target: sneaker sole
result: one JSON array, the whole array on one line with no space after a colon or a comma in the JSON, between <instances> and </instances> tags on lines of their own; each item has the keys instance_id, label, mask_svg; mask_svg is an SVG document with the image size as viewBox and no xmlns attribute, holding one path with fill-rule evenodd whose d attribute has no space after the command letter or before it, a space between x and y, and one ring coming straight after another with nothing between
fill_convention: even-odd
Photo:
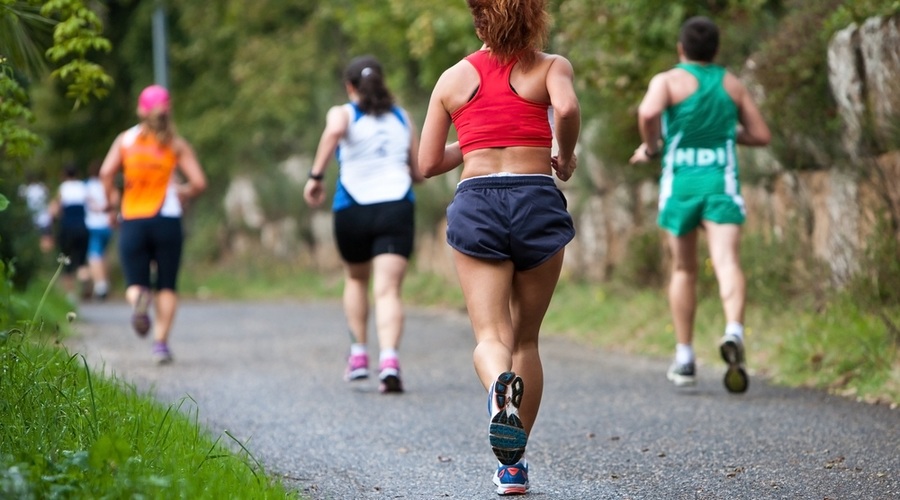
<instances>
[{"instance_id":1,"label":"sneaker sole","mask_svg":"<svg viewBox=\"0 0 900 500\"><path fill-rule=\"evenodd\" d=\"M358 369L348 372L345 376L345 380L349 382L367 379L369 377L367 369Z\"/></svg>"},{"instance_id":2,"label":"sneaker sole","mask_svg":"<svg viewBox=\"0 0 900 500\"><path fill-rule=\"evenodd\" d=\"M720 352L723 359L728 365L723 381L728 392L735 393L743 393L748 389L749 383L749 378L743 366L743 356L740 348L734 341L726 341L720 345Z\"/></svg>"},{"instance_id":3,"label":"sneaker sole","mask_svg":"<svg viewBox=\"0 0 900 500\"><path fill-rule=\"evenodd\" d=\"M519 462L524 454L528 436L517 413L524 391L524 384L521 378L510 372L505 372L499 376L493 387L494 393L499 411L492 417L489 429L489 442L496 457L503 465L513 465Z\"/></svg>"},{"instance_id":4,"label":"sneaker sole","mask_svg":"<svg viewBox=\"0 0 900 500\"><path fill-rule=\"evenodd\" d=\"M164 365L169 364L173 362L173 359L171 355L164 356L158 355L156 357L155 355L155 360L156 364L160 365Z\"/></svg>"},{"instance_id":5,"label":"sneaker sole","mask_svg":"<svg viewBox=\"0 0 900 500\"><path fill-rule=\"evenodd\" d=\"M396 375L387 375L381 379L380 388L380 392L385 393L402 393L403 389L401 379Z\"/></svg>"},{"instance_id":6,"label":"sneaker sole","mask_svg":"<svg viewBox=\"0 0 900 500\"><path fill-rule=\"evenodd\" d=\"M672 373L667 373L667 379L671 382L677 387L681 387L696 386L696 376L688 376Z\"/></svg>"},{"instance_id":7,"label":"sneaker sole","mask_svg":"<svg viewBox=\"0 0 900 500\"><path fill-rule=\"evenodd\" d=\"M523 495L527 493L527 488L522 486L498 486L496 493L501 496L519 495Z\"/></svg>"}]
</instances>

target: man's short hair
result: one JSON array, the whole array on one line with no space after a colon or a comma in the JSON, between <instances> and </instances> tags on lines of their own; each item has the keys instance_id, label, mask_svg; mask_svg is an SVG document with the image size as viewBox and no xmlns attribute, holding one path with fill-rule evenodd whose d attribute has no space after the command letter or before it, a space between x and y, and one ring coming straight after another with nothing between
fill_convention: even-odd
<instances>
[{"instance_id":1,"label":"man's short hair","mask_svg":"<svg viewBox=\"0 0 900 500\"><path fill-rule=\"evenodd\" d=\"M679 41L687 58L694 61L705 62L712 62L717 53L719 44L719 30L715 23L709 18L704 16L694 16L685 21L682 26L679 37Z\"/></svg>"}]
</instances>

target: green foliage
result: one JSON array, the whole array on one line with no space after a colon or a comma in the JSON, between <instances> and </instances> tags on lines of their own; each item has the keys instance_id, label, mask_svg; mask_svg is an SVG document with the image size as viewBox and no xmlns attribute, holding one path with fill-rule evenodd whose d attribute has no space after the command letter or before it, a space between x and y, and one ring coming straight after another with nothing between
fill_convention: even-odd
<instances>
[{"instance_id":1,"label":"green foliage","mask_svg":"<svg viewBox=\"0 0 900 500\"><path fill-rule=\"evenodd\" d=\"M669 271L664 264L664 249L663 232L655 228L633 235L629 241L629 250L627 256L615 269L615 280L638 288L657 287L667 283Z\"/></svg>"},{"instance_id":2,"label":"green foliage","mask_svg":"<svg viewBox=\"0 0 900 500\"><path fill-rule=\"evenodd\" d=\"M20 75L38 76L46 65L38 53L46 47L45 57L57 66L52 75L68 85L68 93L78 107L94 97L102 97L111 80L100 67L88 60L89 51L109 51L109 42L100 35L101 27L98 17L85 6L81 0L60 0L20 2L5 0L0 11L0 52L0 158L28 158L39 143L38 138L29 128L34 120L23 84L16 78ZM54 25L53 43L48 43L44 35L47 25ZM39 15L35 7L40 7Z\"/></svg>"},{"instance_id":3,"label":"green foliage","mask_svg":"<svg viewBox=\"0 0 900 500\"><path fill-rule=\"evenodd\" d=\"M34 115L27 106L27 95L15 78L14 69L6 63L9 61L0 54L0 158L18 159L28 157L36 146L40 143L39 137L27 128L28 124L33 123Z\"/></svg>"},{"instance_id":4,"label":"green foliage","mask_svg":"<svg viewBox=\"0 0 900 500\"><path fill-rule=\"evenodd\" d=\"M857 298L860 307L877 313L887 306L900 304L900 241L896 230L886 216L882 216L878 221L865 246L865 254L860 260L859 271L847 286L853 296Z\"/></svg>"},{"instance_id":5,"label":"green foliage","mask_svg":"<svg viewBox=\"0 0 900 500\"><path fill-rule=\"evenodd\" d=\"M796 0L789 3L788 14L781 21L779 30L765 42L756 60L757 67L762 69L754 73L756 78L766 91L766 99L760 104L773 132L772 150L787 169L818 169L831 167L835 159L842 156L839 137L840 123L828 81L827 46L831 33L822 31L821 26L842 0L826 0L812 3Z\"/></svg>"},{"instance_id":6,"label":"green foliage","mask_svg":"<svg viewBox=\"0 0 900 500\"><path fill-rule=\"evenodd\" d=\"M900 14L900 0L848 0L841 2L829 17L825 26L827 33L832 33L845 28L852 23L860 23L871 17Z\"/></svg>"},{"instance_id":7,"label":"green foliage","mask_svg":"<svg viewBox=\"0 0 900 500\"><path fill-rule=\"evenodd\" d=\"M880 393L887 401L900 399L900 385L892 368L897 364L900 333L896 326L900 321L900 313L894 308L878 316L863 311L854 297L848 294L837 297L815 313L800 315L795 325L787 325L779 334L784 337L776 353L777 377L787 383L827 389L846 395L861 396L871 395L878 400Z\"/></svg>"},{"instance_id":8,"label":"green foliage","mask_svg":"<svg viewBox=\"0 0 900 500\"><path fill-rule=\"evenodd\" d=\"M15 182L15 176L0 180L0 196L5 200L16 200L3 210L0 211L0 261L5 262L8 273L5 278L10 280L19 291L24 290L43 262L44 255L40 252L37 229L33 229L31 215L26 205L19 197L17 193L18 186Z\"/></svg>"},{"instance_id":9,"label":"green foliage","mask_svg":"<svg viewBox=\"0 0 900 500\"><path fill-rule=\"evenodd\" d=\"M112 84L112 80L98 64L89 61L88 57L92 51L107 52L111 50L111 43L100 35L102 27L99 17L79 0L51 0L44 3L41 12L42 16L59 20L54 29L53 45L47 49L46 56L51 62L61 65L51 73L64 82L68 82L67 97L73 99L76 107L85 104L93 98L103 98L107 93L107 88Z\"/></svg>"}]
</instances>

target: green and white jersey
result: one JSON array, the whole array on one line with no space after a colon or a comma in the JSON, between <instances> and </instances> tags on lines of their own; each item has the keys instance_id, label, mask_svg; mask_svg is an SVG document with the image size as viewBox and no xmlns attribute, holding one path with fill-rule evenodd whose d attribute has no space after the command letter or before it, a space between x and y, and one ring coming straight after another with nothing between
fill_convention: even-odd
<instances>
[{"instance_id":1,"label":"green and white jersey","mask_svg":"<svg viewBox=\"0 0 900 500\"><path fill-rule=\"evenodd\" d=\"M717 194L740 196L736 144L737 107L722 84L726 71L722 66L710 64L682 63L675 66L691 73L700 83L696 92L683 101L666 109L662 117L662 133L664 141L660 198L661 207L669 197L679 198Z\"/></svg>"}]
</instances>

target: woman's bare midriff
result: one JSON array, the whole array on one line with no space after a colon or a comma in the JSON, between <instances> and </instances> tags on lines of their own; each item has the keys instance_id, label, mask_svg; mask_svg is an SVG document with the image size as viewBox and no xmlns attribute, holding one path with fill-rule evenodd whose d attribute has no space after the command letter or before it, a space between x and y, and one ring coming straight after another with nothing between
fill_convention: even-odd
<instances>
[{"instance_id":1,"label":"woman's bare midriff","mask_svg":"<svg viewBox=\"0 0 900 500\"><path fill-rule=\"evenodd\" d=\"M472 151L463 157L463 168L461 179L501 173L518 174L537 174L552 175L552 169L550 161L551 155L551 148L533 147L508 147L506 148L491 148Z\"/></svg>"}]
</instances>

